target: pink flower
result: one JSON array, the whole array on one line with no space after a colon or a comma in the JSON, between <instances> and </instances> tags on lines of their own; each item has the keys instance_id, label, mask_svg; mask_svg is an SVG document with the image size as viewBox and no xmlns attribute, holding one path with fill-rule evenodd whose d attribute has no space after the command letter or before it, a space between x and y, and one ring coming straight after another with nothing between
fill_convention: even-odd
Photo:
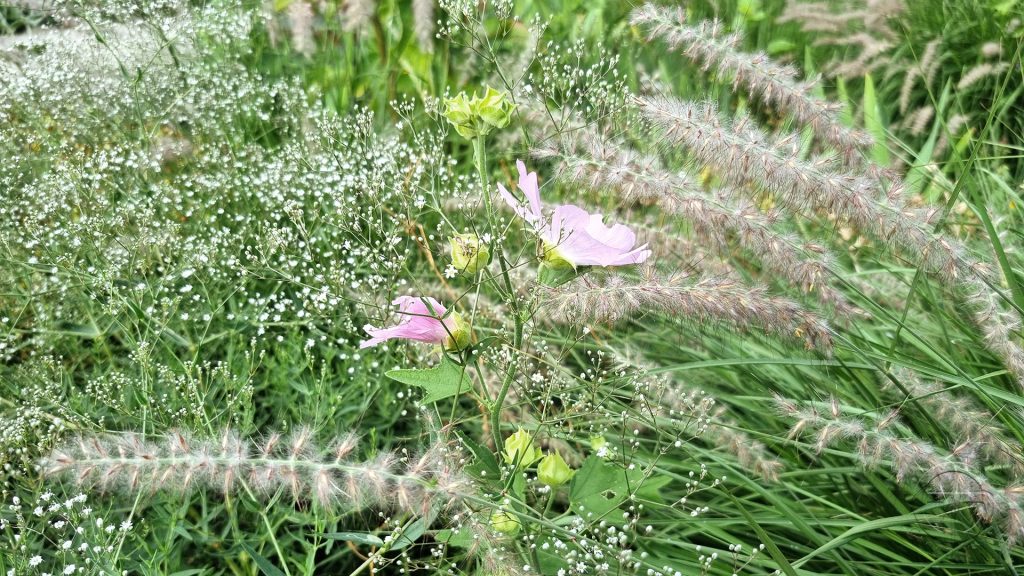
<instances>
[{"instance_id":1,"label":"pink flower","mask_svg":"<svg viewBox=\"0 0 1024 576\"><path fill-rule=\"evenodd\" d=\"M544 259L552 264L567 263L574 268L578 266L615 266L642 263L652 254L646 244L635 248L636 236L630 228L618 223L610 227L605 225L601 214L591 214L575 205L568 204L558 206L553 212L550 222L545 221L540 200L537 174L533 172L527 174L525 164L517 159L517 165L520 177L518 187L527 200L526 204L521 203L502 184L498 185L500 194L516 213L534 228L544 244Z\"/></svg>"},{"instance_id":2,"label":"pink flower","mask_svg":"<svg viewBox=\"0 0 1024 576\"><path fill-rule=\"evenodd\" d=\"M455 311L449 314L444 306L431 297L422 297L400 296L391 303L399 306L399 313L402 317L397 325L387 328L377 328L369 324L362 327L371 338L360 343L360 348L371 347L388 340L397 338L441 345L457 349L461 349L469 344L471 332L468 324Z\"/></svg>"}]
</instances>

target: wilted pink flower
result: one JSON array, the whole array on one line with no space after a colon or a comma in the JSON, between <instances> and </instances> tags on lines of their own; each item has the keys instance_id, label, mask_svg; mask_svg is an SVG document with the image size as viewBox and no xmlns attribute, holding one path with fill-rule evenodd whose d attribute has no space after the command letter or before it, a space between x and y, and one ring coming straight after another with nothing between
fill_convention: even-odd
<instances>
[{"instance_id":1,"label":"wilted pink flower","mask_svg":"<svg viewBox=\"0 0 1024 576\"><path fill-rule=\"evenodd\" d=\"M430 297L422 297L400 296L391 303L399 306L399 313L402 317L397 325L387 328L377 328L369 324L363 327L371 339L361 342L360 348L371 347L388 340L397 338L441 345L457 349L463 349L470 341L470 327L457 312L447 313L447 309L436 300Z\"/></svg>"},{"instance_id":2,"label":"wilted pink flower","mask_svg":"<svg viewBox=\"0 0 1024 576\"><path fill-rule=\"evenodd\" d=\"M558 206L553 212L550 222L545 222L540 200L537 174L533 172L527 173L524 162L516 160L519 173L519 188L527 200L527 204L520 203L502 184L498 185L500 194L516 213L534 228L544 244L544 259L552 264L566 263L572 266L613 266L643 263L652 254L645 244L635 249L636 238L634 232L620 223L609 227L604 224L602 215L589 213L577 206L568 204Z\"/></svg>"}]
</instances>

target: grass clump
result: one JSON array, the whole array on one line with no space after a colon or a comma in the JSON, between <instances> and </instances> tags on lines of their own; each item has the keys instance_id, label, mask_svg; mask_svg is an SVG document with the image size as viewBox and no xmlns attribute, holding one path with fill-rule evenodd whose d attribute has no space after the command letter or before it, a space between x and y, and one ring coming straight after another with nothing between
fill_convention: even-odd
<instances>
[{"instance_id":1,"label":"grass clump","mask_svg":"<svg viewBox=\"0 0 1024 576\"><path fill-rule=\"evenodd\" d=\"M960 73L914 1L868 12L852 1L828 12L815 2L653 3L635 7L576 2L149 2L63 1L1 9L0 32L0 361L0 567L5 573L456 574L917 574L1012 573L1021 561L1022 376L1015 150L1020 144L1009 118L1020 61L1001 11L976 33L988 68ZM970 106L977 137L959 138L949 113ZM885 42L850 56L843 34L881 35ZM921 29L900 28L894 14L909 14ZM925 87L933 112L915 112Z\"/></svg>"}]
</instances>

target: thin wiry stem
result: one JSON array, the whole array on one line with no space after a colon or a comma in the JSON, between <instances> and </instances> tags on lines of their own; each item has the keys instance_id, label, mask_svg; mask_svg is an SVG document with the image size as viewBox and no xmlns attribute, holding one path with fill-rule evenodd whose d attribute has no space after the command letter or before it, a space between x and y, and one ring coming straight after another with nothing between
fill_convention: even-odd
<instances>
[{"instance_id":1,"label":"thin wiry stem","mask_svg":"<svg viewBox=\"0 0 1024 576\"><path fill-rule=\"evenodd\" d=\"M850 164L859 161L860 151L872 142L867 135L849 129L840 122L835 105L812 94L813 84L797 81L795 69L777 64L765 54L739 52L742 38L739 34L727 34L719 21L705 21L693 26L687 24L684 10L646 4L632 13L632 24L648 26L650 38L663 37L670 45L683 49L683 54L705 69L715 68L719 75L731 78L735 89L741 86L780 112L791 114L796 121L811 128L817 137L837 149Z\"/></svg>"},{"instance_id":2,"label":"thin wiry stem","mask_svg":"<svg viewBox=\"0 0 1024 576\"><path fill-rule=\"evenodd\" d=\"M652 269L646 269L641 280L632 283L620 276L610 276L601 280L583 277L551 291L547 307L555 318L571 322L585 321L603 323L612 323L645 311L655 311L703 325L709 323L723 323L740 330L751 330L758 327L783 337L803 339L806 347L829 353L831 349L831 332L826 323L796 303L786 299L769 296L763 288L753 288L728 279L704 278L694 280L685 274L678 273L665 277L658 277Z\"/></svg>"}]
</instances>

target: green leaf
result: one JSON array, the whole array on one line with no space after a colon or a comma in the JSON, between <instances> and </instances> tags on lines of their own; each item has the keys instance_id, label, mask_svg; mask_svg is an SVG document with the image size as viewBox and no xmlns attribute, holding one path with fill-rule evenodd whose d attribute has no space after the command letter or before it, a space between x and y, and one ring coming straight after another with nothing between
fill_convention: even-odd
<instances>
[{"instance_id":1,"label":"green leaf","mask_svg":"<svg viewBox=\"0 0 1024 576\"><path fill-rule=\"evenodd\" d=\"M840 77L837 81L836 89L838 94L838 100L843 104L842 108L839 112L839 120L846 126L851 127L854 125L853 112L853 103L848 93L844 79Z\"/></svg>"},{"instance_id":2,"label":"green leaf","mask_svg":"<svg viewBox=\"0 0 1024 576\"><path fill-rule=\"evenodd\" d=\"M915 532L919 530L922 525L937 525L948 522L948 518L940 515L925 515L916 513L899 516L884 518L862 522L846 531L793 563L793 568L799 568L813 558L831 550L844 545L858 538L863 534L876 534L885 530L903 530Z\"/></svg>"},{"instance_id":3,"label":"green leaf","mask_svg":"<svg viewBox=\"0 0 1024 576\"><path fill-rule=\"evenodd\" d=\"M586 271L590 267L582 267L575 269L568 267L552 267L543 262L539 267L538 274L538 282L545 286L552 287L556 287L574 279Z\"/></svg>"},{"instance_id":4,"label":"green leaf","mask_svg":"<svg viewBox=\"0 0 1024 576\"><path fill-rule=\"evenodd\" d=\"M399 382L424 389L426 393L422 399L422 403L431 403L454 396L470 388L465 372L465 368L444 357L438 366L428 369L397 369L386 372L386 376Z\"/></svg>"},{"instance_id":5,"label":"green leaf","mask_svg":"<svg viewBox=\"0 0 1024 576\"><path fill-rule=\"evenodd\" d=\"M519 470L513 472L512 486L511 486L513 494L517 500L522 501L525 499L525 494L526 482L525 475Z\"/></svg>"},{"instance_id":6,"label":"green leaf","mask_svg":"<svg viewBox=\"0 0 1024 576\"><path fill-rule=\"evenodd\" d=\"M568 564L565 557L559 554L554 540L549 537L544 537L538 543L535 550L538 561L538 574L557 574L560 569L567 568Z\"/></svg>"},{"instance_id":7,"label":"green leaf","mask_svg":"<svg viewBox=\"0 0 1024 576\"><path fill-rule=\"evenodd\" d=\"M589 456L573 478L570 489L570 504L574 511L587 520L595 520L606 515L620 506L628 497L628 486L626 473L623 469L608 463L596 456Z\"/></svg>"},{"instance_id":8,"label":"green leaf","mask_svg":"<svg viewBox=\"0 0 1024 576\"><path fill-rule=\"evenodd\" d=\"M499 487L499 483L501 476L501 471L498 462L494 455L487 447L480 444L461 434L460 435L462 442L473 454L475 458L473 463L466 467L466 471L479 480L495 488Z\"/></svg>"},{"instance_id":9,"label":"green leaf","mask_svg":"<svg viewBox=\"0 0 1024 576\"><path fill-rule=\"evenodd\" d=\"M886 132L881 120L873 81L870 75L865 75L865 81L863 101L864 120L865 128L875 141L872 147L872 159L881 166L889 166L889 155Z\"/></svg>"},{"instance_id":10,"label":"green leaf","mask_svg":"<svg viewBox=\"0 0 1024 576\"><path fill-rule=\"evenodd\" d=\"M275 566L266 558L257 553L249 544L242 542L240 546L253 560L264 576L285 576L284 572Z\"/></svg>"},{"instance_id":11,"label":"green leaf","mask_svg":"<svg viewBox=\"0 0 1024 576\"><path fill-rule=\"evenodd\" d=\"M993 8L996 13L1001 16L1005 16L1009 14L1013 10L1014 10L1019 0L1004 0L993 5Z\"/></svg>"},{"instance_id":12,"label":"green leaf","mask_svg":"<svg viewBox=\"0 0 1024 576\"><path fill-rule=\"evenodd\" d=\"M400 550L413 544L423 536L432 518L421 517L400 532L398 536L393 541L390 550Z\"/></svg>"},{"instance_id":13,"label":"green leaf","mask_svg":"<svg viewBox=\"0 0 1024 576\"><path fill-rule=\"evenodd\" d=\"M643 499L656 502L661 502L662 498L659 490L671 482L672 478L666 475L654 475L644 480L642 472L638 470L627 472L630 483L637 497ZM642 482L642 485L638 488L635 487Z\"/></svg>"},{"instance_id":14,"label":"green leaf","mask_svg":"<svg viewBox=\"0 0 1024 576\"><path fill-rule=\"evenodd\" d=\"M434 537L437 542L445 544L450 547L465 548L471 548L477 543L472 533L467 529L462 529L457 532L450 529L443 529L435 532Z\"/></svg>"},{"instance_id":15,"label":"green leaf","mask_svg":"<svg viewBox=\"0 0 1024 576\"><path fill-rule=\"evenodd\" d=\"M672 480L667 476L653 476L647 479L641 469L626 470L597 456L589 456L573 477L570 487L570 507L583 517L592 520L602 517L614 510L629 499L631 493L637 497L651 501L661 501L659 490Z\"/></svg>"},{"instance_id":16,"label":"green leaf","mask_svg":"<svg viewBox=\"0 0 1024 576\"><path fill-rule=\"evenodd\" d=\"M323 537L328 539L346 541L372 546L382 546L384 541L373 534L357 532L335 532L322 534Z\"/></svg>"},{"instance_id":17,"label":"green leaf","mask_svg":"<svg viewBox=\"0 0 1024 576\"><path fill-rule=\"evenodd\" d=\"M796 44L788 40L782 39L777 39L769 42L766 49L767 53L774 56L792 51L796 48Z\"/></svg>"}]
</instances>

